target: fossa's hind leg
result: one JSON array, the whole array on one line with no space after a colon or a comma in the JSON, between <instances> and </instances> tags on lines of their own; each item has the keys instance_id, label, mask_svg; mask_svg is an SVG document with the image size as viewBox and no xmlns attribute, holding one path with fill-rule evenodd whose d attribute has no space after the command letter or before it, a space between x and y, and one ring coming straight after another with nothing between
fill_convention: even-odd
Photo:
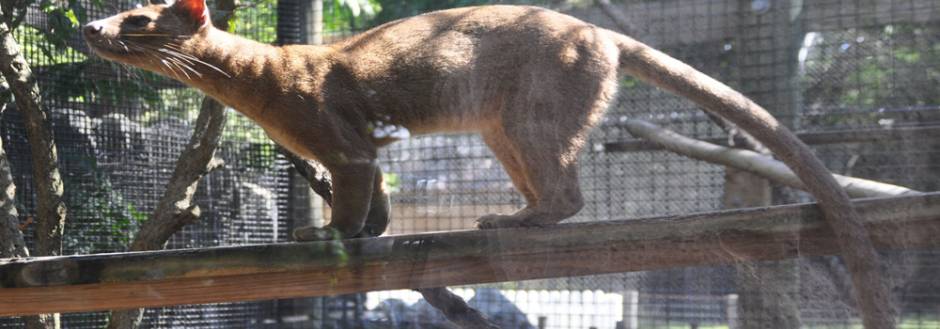
<instances>
[{"instance_id":1,"label":"fossa's hind leg","mask_svg":"<svg viewBox=\"0 0 940 329\"><path fill-rule=\"evenodd\" d=\"M494 148L494 152L503 164L515 184L526 197L528 203L526 207L511 215L488 215L478 219L478 227L489 228L526 226L541 226L554 224L575 214L584 206L577 175L577 155L583 143L583 136L590 125L578 126L567 126L552 122L505 126L505 133L497 143L491 140L495 138L492 134L487 136L489 145L497 144L504 146Z\"/></svg>"},{"instance_id":2,"label":"fossa's hind leg","mask_svg":"<svg viewBox=\"0 0 940 329\"><path fill-rule=\"evenodd\" d=\"M543 226L557 223L574 215L583 208L584 203L578 180L577 158L589 131L607 107L617 87L615 71L606 70L602 67L593 67L583 71L560 75L537 76L531 79L532 84L521 86L518 94L502 112L496 127L483 132L484 139L503 164L514 183L526 197L528 206L510 215L486 215L477 220L479 228L486 228L529 226ZM544 88L550 86L567 86L563 93L559 93L557 88Z\"/></svg>"},{"instance_id":3,"label":"fossa's hind leg","mask_svg":"<svg viewBox=\"0 0 940 329\"><path fill-rule=\"evenodd\" d=\"M528 206L534 206L537 202L537 198L529 184L529 180L526 175L527 171L523 163L518 155L520 153L509 140L505 135L501 127L495 127L483 133L482 136L483 140L500 162L507 173L516 189L522 194L525 199Z\"/></svg>"},{"instance_id":4,"label":"fossa's hind leg","mask_svg":"<svg viewBox=\"0 0 940 329\"><path fill-rule=\"evenodd\" d=\"M522 226L541 226L554 224L577 213L584 205L578 182L576 160L562 155L572 153L577 154L577 150L580 146L578 142L564 136L558 136L557 132L537 134L523 140L516 139L512 142L525 151L514 154L520 163L506 166L516 186L525 186L524 195L529 194L527 206L511 215L488 215L478 219L478 227L483 228L515 227ZM509 168L515 166L515 170ZM520 183L523 179L525 184ZM505 162L501 156L501 161Z\"/></svg>"}]
</instances>

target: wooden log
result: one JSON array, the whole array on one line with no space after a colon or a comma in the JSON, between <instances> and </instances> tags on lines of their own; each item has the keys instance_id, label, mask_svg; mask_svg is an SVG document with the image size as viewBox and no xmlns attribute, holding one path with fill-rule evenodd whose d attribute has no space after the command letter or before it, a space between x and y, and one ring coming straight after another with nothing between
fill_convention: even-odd
<instances>
[{"instance_id":1,"label":"wooden log","mask_svg":"<svg viewBox=\"0 0 940 329\"><path fill-rule=\"evenodd\" d=\"M809 132L797 133L797 137L809 145L820 145L850 143L870 143L909 140L923 140L940 138L940 126L924 126L918 127L878 128L858 129L839 131ZM629 141L605 143L603 148L607 152L636 152L665 150L661 145L643 140L629 140ZM700 140L714 144L723 144L727 142L727 138L706 138Z\"/></svg>"},{"instance_id":2,"label":"wooden log","mask_svg":"<svg viewBox=\"0 0 940 329\"><path fill-rule=\"evenodd\" d=\"M566 224L542 228L458 231L337 241L57 257L0 260L0 316L191 304L319 296L392 289L408 289L661 269L691 266L708 266L753 261L837 254L839 249L836 239L814 204L803 204L659 218ZM864 223L876 248L883 250L940 248L940 192L920 195L855 201L859 213L866 214Z\"/></svg>"},{"instance_id":3,"label":"wooden log","mask_svg":"<svg viewBox=\"0 0 940 329\"><path fill-rule=\"evenodd\" d=\"M790 187L805 190L804 184L785 164L768 156L744 149L731 148L713 144L689 138L654 124L639 119L631 119L623 124L631 134L649 141L678 154L692 158L726 166L737 170L746 171L780 184ZM850 197L858 198L871 197L883 197L916 194L921 192L900 186L859 178L833 174L834 178Z\"/></svg>"}]
</instances>

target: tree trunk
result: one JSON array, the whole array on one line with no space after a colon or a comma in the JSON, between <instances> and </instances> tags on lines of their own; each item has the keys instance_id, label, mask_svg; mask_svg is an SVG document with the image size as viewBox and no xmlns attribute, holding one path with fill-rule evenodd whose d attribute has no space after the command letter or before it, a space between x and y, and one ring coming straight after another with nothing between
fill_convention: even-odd
<instances>
[{"instance_id":1,"label":"tree trunk","mask_svg":"<svg viewBox=\"0 0 940 329\"><path fill-rule=\"evenodd\" d=\"M7 258L30 257L21 229L15 204L15 186L11 172L11 168L0 138L0 258ZM49 314L34 316L28 316L23 318L27 328L57 328L57 316ZM0 100L0 115L9 99L8 95Z\"/></svg>"},{"instance_id":2,"label":"tree trunk","mask_svg":"<svg viewBox=\"0 0 940 329\"><path fill-rule=\"evenodd\" d=\"M15 205L15 193L16 187L12 177L11 166L9 162L3 146L3 141L0 137L0 258L28 257L29 253L20 227L18 212ZM9 100L9 93L5 93L0 100L0 116L3 113Z\"/></svg>"},{"instance_id":3,"label":"tree trunk","mask_svg":"<svg viewBox=\"0 0 940 329\"><path fill-rule=\"evenodd\" d=\"M37 249L34 254L40 256L48 256L61 254L63 232L66 213L66 208L62 199L63 191L63 183L59 172L56 147L50 127L49 114L41 107L41 97L37 83L11 31L6 23L2 22L0 26L0 35L3 45L0 51L0 70L12 89L18 110L23 114L31 147L35 188L37 195L37 227L36 231Z\"/></svg>"},{"instance_id":4,"label":"tree trunk","mask_svg":"<svg viewBox=\"0 0 940 329\"><path fill-rule=\"evenodd\" d=\"M66 208L62 199L63 193L63 183L59 172L56 148L49 122L49 115L41 106L41 98L37 82L12 33L12 29L5 20L0 23L0 36L2 44L0 48L0 70L15 96L16 107L23 115L26 125L33 163L33 176L37 199L36 222L36 249L33 254L37 256L51 256L60 255L62 251L62 235L64 228L66 213ZM25 318L26 328L59 328L59 314L46 314ZM5 190L12 198L13 186L11 181L10 190ZM0 17L2 12L8 8L0 8Z\"/></svg>"}]
</instances>

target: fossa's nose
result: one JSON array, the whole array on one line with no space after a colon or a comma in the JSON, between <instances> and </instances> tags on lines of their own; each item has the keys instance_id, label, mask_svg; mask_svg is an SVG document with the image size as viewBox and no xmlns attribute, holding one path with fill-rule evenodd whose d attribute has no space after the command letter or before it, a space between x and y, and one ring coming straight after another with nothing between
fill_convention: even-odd
<instances>
[{"instance_id":1,"label":"fossa's nose","mask_svg":"<svg viewBox=\"0 0 940 329\"><path fill-rule=\"evenodd\" d=\"M97 22L92 22L87 24L82 28L83 32L86 36L94 36L100 34L103 29L103 25Z\"/></svg>"}]
</instances>

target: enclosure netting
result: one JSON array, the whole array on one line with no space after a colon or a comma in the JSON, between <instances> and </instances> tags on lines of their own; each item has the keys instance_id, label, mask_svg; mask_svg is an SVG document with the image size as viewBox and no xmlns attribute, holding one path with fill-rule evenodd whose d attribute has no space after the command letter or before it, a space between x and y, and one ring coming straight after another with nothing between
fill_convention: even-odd
<instances>
[{"instance_id":1,"label":"enclosure netting","mask_svg":"<svg viewBox=\"0 0 940 329\"><path fill-rule=\"evenodd\" d=\"M817 1L721 0L630 0L612 5L628 19L629 34L744 92L803 136L815 136L810 144L833 172L892 183L923 191L936 191L940 185L940 5L936 0L821 0ZM48 109L52 112L69 208L66 248L68 254L119 251L157 203L177 157L189 138L201 95L165 79L110 64L88 55L78 39L73 51L55 52L43 36L44 16L35 13L17 33L39 78ZM617 328L736 327L756 318L814 328L858 327L848 273L836 257L806 257L795 260L455 287L456 292L506 328ZM663 151L623 148L636 140L622 127L626 118L641 118L694 138L723 138L726 134L690 102L625 77L616 105L607 113L582 152L580 178L587 206L570 221L597 221L722 210L726 169ZM388 234L471 229L477 216L512 212L524 202L484 143L474 135L418 136L383 148L380 159L393 200L393 218ZM200 183L197 199L204 217L172 238L170 248L197 247L285 241L289 227L290 170L260 130L233 112L220 152L227 165ZM156 328L451 328L415 291L389 291L317 299L172 307L147 310L144 326ZM900 309L902 328L940 328L940 253L931 249L884 253L888 269L885 277ZM267 42L275 42L292 43L305 41L307 1L281 0L276 14L265 1L249 7L237 32ZM8 109L0 126L17 181L17 199L24 222L33 209L28 146L18 113ZM593 3L553 1L551 7L606 28L620 28ZM66 328L100 327L103 314L66 314ZM775 187L774 203L811 201L804 193ZM89 17L100 17L132 4L113 2L113 8L90 7ZM336 39L353 33L333 27ZM330 25L334 7L328 3L325 18ZM15 319L0 320L0 327L18 325Z\"/></svg>"},{"instance_id":2,"label":"enclosure netting","mask_svg":"<svg viewBox=\"0 0 940 329\"><path fill-rule=\"evenodd\" d=\"M161 197L180 154L189 141L203 95L174 81L135 69L114 64L91 54L77 32L56 40L52 25L38 4L29 9L29 14L15 35L38 79L57 145L68 213L65 230L64 255L125 251L141 222L148 219ZM189 248L287 241L288 176L285 162L277 156L272 144L261 130L236 113L230 113L217 155L226 165L206 176L200 184L194 200L202 210L201 218L172 237L167 248ZM277 314L277 303L263 302L148 309L143 327L164 328L220 328L249 327ZM4 112L0 126L4 145L10 158L17 188L16 200L24 223L35 213L30 153L23 121L16 108ZM269 7L242 11L235 30L240 34L268 42L275 42L276 17L272 1L257 1L255 5ZM79 18L97 19L134 7L138 1L77 2ZM101 328L107 319L103 314L64 314L63 323L65 328ZM0 318L0 327L18 327L18 321ZM28 244L32 244L31 225L26 232ZM58 46L53 42L63 42L66 46Z\"/></svg>"}]
</instances>

